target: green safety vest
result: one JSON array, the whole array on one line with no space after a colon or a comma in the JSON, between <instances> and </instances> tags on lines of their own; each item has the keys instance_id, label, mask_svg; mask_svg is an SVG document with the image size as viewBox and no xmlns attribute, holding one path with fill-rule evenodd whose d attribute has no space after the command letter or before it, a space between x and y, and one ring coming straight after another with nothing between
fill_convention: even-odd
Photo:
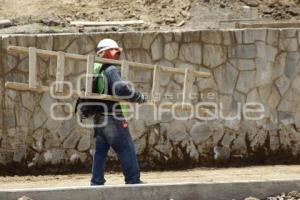
<instances>
[{"instance_id":1,"label":"green safety vest","mask_svg":"<svg viewBox=\"0 0 300 200\"><path fill-rule=\"evenodd\" d=\"M100 74L99 73L103 65L100 63L94 63L94 72L96 75L97 73L99 77L98 78L97 87L97 91L99 91L99 94L103 94L104 92L105 84L104 73L103 75L104 71L103 69ZM128 115L128 109L129 109L127 104L123 103L119 102L121 109L124 116L125 117L129 116Z\"/></svg>"}]
</instances>

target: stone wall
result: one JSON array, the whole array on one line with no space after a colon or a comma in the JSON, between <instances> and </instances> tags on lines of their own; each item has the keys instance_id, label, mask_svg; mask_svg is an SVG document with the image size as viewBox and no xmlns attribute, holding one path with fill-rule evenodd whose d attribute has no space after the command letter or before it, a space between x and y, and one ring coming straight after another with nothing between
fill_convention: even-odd
<instances>
[{"instance_id":1,"label":"stone wall","mask_svg":"<svg viewBox=\"0 0 300 200\"><path fill-rule=\"evenodd\" d=\"M300 90L299 59L300 30L292 29L259 29L257 30L242 30L220 31L207 30L183 32L148 32L81 34L18 36L2 36L0 43L1 48L0 91L0 163L22 162L30 166L48 164L71 163L78 161L85 163L90 163L93 146L92 130L81 128L74 118L62 121L57 121L50 118L50 106L55 102L65 102L74 105L75 99L59 100L52 98L48 93L40 94L14 91L4 88L5 81L28 82L28 59L27 55L7 54L6 49L7 45L30 46L50 50L86 54L93 52L98 41L107 37L114 39L124 48L124 57L128 60L179 68L189 68L201 71L207 71L213 73L213 78L208 80L196 79L192 91L197 94L193 102L195 103L208 100L212 102L222 103L222 113L226 116L231 116L236 112L243 112L237 109L239 103L243 105L248 102L260 102L265 106L264 118L258 121L248 120L216 120L204 121L196 117L182 121L174 120L168 113L159 120L152 119L152 108L145 106L140 120L131 120L130 126L140 160L145 165L150 166L154 163L174 162L184 164L190 162L202 164L216 160L227 160L235 158L249 159L258 156L271 157L275 154L283 153L290 158L300 156ZM55 79L56 69L56 59L38 58L38 80L40 84L48 85ZM161 91L164 96L173 95L182 90L183 76L161 74ZM129 77L136 85L137 89L146 92L151 91L151 71L136 71ZM66 79L75 86L77 79L85 70L85 64L68 60L65 72ZM58 107L56 111L62 115L72 112L65 107ZM110 151L110 159L116 159L114 153ZM212 98L208 98L208 94L214 94Z\"/></svg>"}]
</instances>

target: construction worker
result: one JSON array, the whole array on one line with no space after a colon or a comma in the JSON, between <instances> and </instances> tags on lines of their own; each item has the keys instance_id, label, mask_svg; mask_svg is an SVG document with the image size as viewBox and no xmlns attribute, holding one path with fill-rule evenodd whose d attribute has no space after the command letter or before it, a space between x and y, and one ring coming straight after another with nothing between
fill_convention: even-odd
<instances>
[{"instance_id":1,"label":"construction worker","mask_svg":"<svg viewBox=\"0 0 300 200\"><path fill-rule=\"evenodd\" d=\"M125 184L138 184L143 182L140 179L140 170L133 141L128 128L128 124L124 117L124 111L123 107L119 102L111 101L102 101L107 106L104 110L97 112L94 117L96 145L93 160L91 185L102 185L105 183L104 174L105 163L109 149L111 146L116 153L120 162L125 179ZM95 63L94 68L95 73L104 75L104 77L99 76L98 80L95 83L96 91L101 94L116 95L126 99L131 102L143 103L146 101L144 95L137 91L133 91L126 82L121 79L120 73L116 66L109 64L103 64ZM122 51L122 50L114 40L108 39L104 39L99 42L96 51L97 55L103 58L118 60ZM101 124L106 120L107 120L104 126L97 127L97 124Z\"/></svg>"}]
</instances>

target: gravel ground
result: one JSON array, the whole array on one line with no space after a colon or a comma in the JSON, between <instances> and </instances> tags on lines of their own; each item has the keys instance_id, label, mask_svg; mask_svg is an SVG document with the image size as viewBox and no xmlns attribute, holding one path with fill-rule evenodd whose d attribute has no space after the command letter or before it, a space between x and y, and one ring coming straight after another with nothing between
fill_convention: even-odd
<instances>
[{"instance_id":1,"label":"gravel ground","mask_svg":"<svg viewBox=\"0 0 300 200\"><path fill-rule=\"evenodd\" d=\"M279 195L271 197L266 198L265 200L299 200L300 198L300 193L296 191L294 191L287 193L283 193ZM245 199L246 200L261 200L254 197L250 197Z\"/></svg>"}]
</instances>

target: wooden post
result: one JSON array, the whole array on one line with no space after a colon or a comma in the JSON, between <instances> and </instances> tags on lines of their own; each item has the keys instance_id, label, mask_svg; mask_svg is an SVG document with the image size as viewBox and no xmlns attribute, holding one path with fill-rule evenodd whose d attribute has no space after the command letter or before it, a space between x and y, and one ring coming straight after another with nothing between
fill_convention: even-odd
<instances>
[{"instance_id":1,"label":"wooden post","mask_svg":"<svg viewBox=\"0 0 300 200\"><path fill-rule=\"evenodd\" d=\"M121 70L121 75L123 79L124 80L128 81L129 79L129 65L127 61L125 60L122 61Z\"/></svg>"},{"instance_id":2,"label":"wooden post","mask_svg":"<svg viewBox=\"0 0 300 200\"><path fill-rule=\"evenodd\" d=\"M37 51L35 47L29 47L29 87L32 88L36 88L37 86L37 55L36 51Z\"/></svg>"},{"instance_id":3,"label":"wooden post","mask_svg":"<svg viewBox=\"0 0 300 200\"><path fill-rule=\"evenodd\" d=\"M92 93L92 89L93 73L94 68L95 56L93 55L88 55L87 58L86 75L85 93L85 96L87 96L91 94Z\"/></svg>"},{"instance_id":4,"label":"wooden post","mask_svg":"<svg viewBox=\"0 0 300 200\"><path fill-rule=\"evenodd\" d=\"M57 66L56 81L56 85L55 92L63 92L64 73L65 57L64 52L58 52L57 57Z\"/></svg>"},{"instance_id":5,"label":"wooden post","mask_svg":"<svg viewBox=\"0 0 300 200\"><path fill-rule=\"evenodd\" d=\"M194 76L191 70L189 69L185 69L184 85L183 88L183 102L182 102L183 104L190 103L191 101L191 97L192 87L194 80Z\"/></svg>"},{"instance_id":6,"label":"wooden post","mask_svg":"<svg viewBox=\"0 0 300 200\"><path fill-rule=\"evenodd\" d=\"M161 94L160 93L160 71L161 71L159 66L155 65L154 67L153 76L152 91L151 94L152 94L151 96L151 100L155 105L158 101L159 103L159 99L157 99L157 95Z\"/></svg>"}]
</instances>

